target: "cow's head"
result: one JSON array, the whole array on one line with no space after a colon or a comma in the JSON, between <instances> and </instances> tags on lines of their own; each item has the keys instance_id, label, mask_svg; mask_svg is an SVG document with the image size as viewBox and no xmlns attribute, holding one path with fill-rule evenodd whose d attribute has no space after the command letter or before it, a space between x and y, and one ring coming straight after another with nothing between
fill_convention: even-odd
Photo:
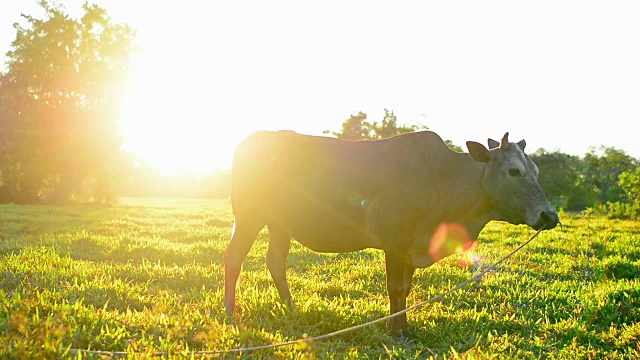
<instances>
[{"instance_id":1,"label":"cow's head","mask_svg":"<svg viewBox=\"0 0 640 360\"><path fill-rule=\"evenodd\" d=\"M526 224L537 230L544 226L548 229L554 228L560 221L557 213L545 197L537 181L539 171L536 165L524 152L526 144L524 140L517 143L509 143L507 132L500 143L489 138L489 149L476 142L467 142L469 153L474 160L486 164L486 167L482 182L482 187L490 206L495 213L495 218L515 224Z\"/></svg>"}]
</instances>

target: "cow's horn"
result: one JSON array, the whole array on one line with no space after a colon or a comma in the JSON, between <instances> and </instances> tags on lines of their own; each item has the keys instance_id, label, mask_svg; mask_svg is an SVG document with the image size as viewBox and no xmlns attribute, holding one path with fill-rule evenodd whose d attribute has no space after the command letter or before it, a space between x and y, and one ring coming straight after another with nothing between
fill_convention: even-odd
<instances>
[{"instance_id":1,"label":"cow's horn","mask_svg":"<svg viewBox=\"0 0 640 360\"><path fill-rule=\"evenodd\" d=\"M501 141L501 148L507 148L509 145L509 139L508 141L509 132L506 132L503 137Z\"/></svg>"}]
</instances>

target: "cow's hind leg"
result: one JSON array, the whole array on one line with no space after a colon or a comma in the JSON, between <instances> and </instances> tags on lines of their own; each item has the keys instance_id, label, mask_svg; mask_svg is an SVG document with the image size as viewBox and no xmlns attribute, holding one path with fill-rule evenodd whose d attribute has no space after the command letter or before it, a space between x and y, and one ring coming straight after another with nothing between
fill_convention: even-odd
<instances>
[{"instance_id":1,"label":"cow's hind leg","mask_svg":"<svg viewBox=\"0 0 640 360\"><path fill-rule=\"evenodd\" d=\"M387 277L387 289L390 301L390 314L394 314L398 312L406 309L406 299L410 291L412 278L415 268L405 263L404 259L400 256L394 255L389 253L385 253L385 261ZM390 333L394 336L402 336L410 338L414 336L408 327L406 312L389 320L388 326Z\"/></svg>"},{"instance_id":2,"label":"cow's hind leg","mask_svg":"<svg viewBox=\"0 0 640 360\"><path fill-rule=\"evenodd\" d=\"M403 288L405 292L404 293L404 303L406 309L406 299L409 295L412 287L412 279L416 268L411 265L405 263L404 266L403 276L404 284ZM405 313L404 320L402 327L402 332L405 337L410 338L415 338L415 334L409 329L407 319Z\"/></svg>"},{"instance_id":3,"label":"cow's hind leg","mask_svg":"<svg viewBox=\"0 0 640 360\"><path fill-rule=\"evenodd\" d=\"M254 241L259 231L263 228L265 224L261 224L257 222L248 222L240 219L236 216L231 240L224 253L225 286L224 302L227 315L232 315L235 310L236 304L236 285L242 268L242 264Z\"/></svg>"},{"instance_id":4,"label":"cow's hind leg","mask_svg":"<svg viewBox=\"0 0 640 360\"><path fill-rule=\"evenodd\" d=\"M286 260L289 252L291 236L280 225L274 224L268 224L269 234L269 245L266 259L266 263L282 301L287 304L293 305L292 299L286 277Z\"/></svg>"}]
</instances>

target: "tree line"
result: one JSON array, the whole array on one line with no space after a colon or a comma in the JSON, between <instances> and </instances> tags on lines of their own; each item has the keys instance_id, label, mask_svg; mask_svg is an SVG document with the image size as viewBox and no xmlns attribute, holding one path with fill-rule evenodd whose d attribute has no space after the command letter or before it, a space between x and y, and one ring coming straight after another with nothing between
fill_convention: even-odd
<instances>
[{"instance_id":1,"label":"tree line","mask_svg":"<svg viewBox=\"0 0 640 360\"><path fill-rule=\"evenodd\" d=\"M45 16L41 19L23 14L26 25L14 24L16 36L7 55L7 66L0 74L0 203L36 204L41 203L110 203L122 195L135 196L177 196L225 198L229 193L229 170L202 177L186 176L163 177L146 166L136 166L131 155L120 151L122 139L118 136L117 111L121 107L124 83L131 57L137 50L134 45L135 32L127 25L113 23L103 8L85 3L82 17L75 19L68 16L58 4L40 0ZM640 164L638 160L613 147L594 148L582 157L541 149L530 155L540 169L539 181L548 198L559 208L571 211L580 211L590 208L618 217L638 217L640 213ZM362 111L348 117L338 131L325 131L326 135L352 140L377 139L427 129L424 125L401 125L393 111L385 109L382 120L370 122ZM447 139L446 144L455 151L464 150Z\"/></svg>"},{"instance_id":2,"label":"tree line","mask_svg":"<svg viewBox=\"0 0 640 360\"><path fill-rule=\"evenodd\" d=\"M640 214L640 162L623 151L612 147L602 146L598 148L593 148L582 157L564 154L557 151L551 152L541 149L530 155L531 159L538 165L540 172L538 181L550 201L560 208L571 211L580 211L591 208L612 217L623 218L637 218Z\"/></svg>"}]
</instances>

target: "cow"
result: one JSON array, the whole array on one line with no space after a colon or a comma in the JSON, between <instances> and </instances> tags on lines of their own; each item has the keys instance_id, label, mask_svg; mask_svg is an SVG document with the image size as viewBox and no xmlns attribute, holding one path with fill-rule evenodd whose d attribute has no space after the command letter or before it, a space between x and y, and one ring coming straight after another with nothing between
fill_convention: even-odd
<instances>
[{"instance_id":1,"label":"cow","mask_svg":"<svg viewBox=\"0 0 640 360\"><path fill-rule=\"evenodd\" d=\"M537 181L539 169L524 151L527 142L509 143L507 132L500 143L489 138L488 148L478 142L467 141L468 154L450 150L440 136L430 131L415 132L379 140L350 141L327 137L304 135L289 131L258 131L237 146L232 166L231 199L235 219L231 239L224 253L225 286L224 301L227 314L232 315L235 310L237 282L243 262L258 233L266 226L270 235L266 263L282 301L293 303L286 277L286 262L292 238L315 252L342 253L371 248L383 250L385 256L386 282L391 314L404 310L415 269L428 267L444 257L453 254L460 246L448 244L449 239L438 235L446 224L462 230L463 237L474 241L487 223L492 220L528 225L534 229L553 229L559 222L558 214L547 200ZM412 337L405 313L389 320L388 329L393 336Z\"/></svg>"}]
</instances>

